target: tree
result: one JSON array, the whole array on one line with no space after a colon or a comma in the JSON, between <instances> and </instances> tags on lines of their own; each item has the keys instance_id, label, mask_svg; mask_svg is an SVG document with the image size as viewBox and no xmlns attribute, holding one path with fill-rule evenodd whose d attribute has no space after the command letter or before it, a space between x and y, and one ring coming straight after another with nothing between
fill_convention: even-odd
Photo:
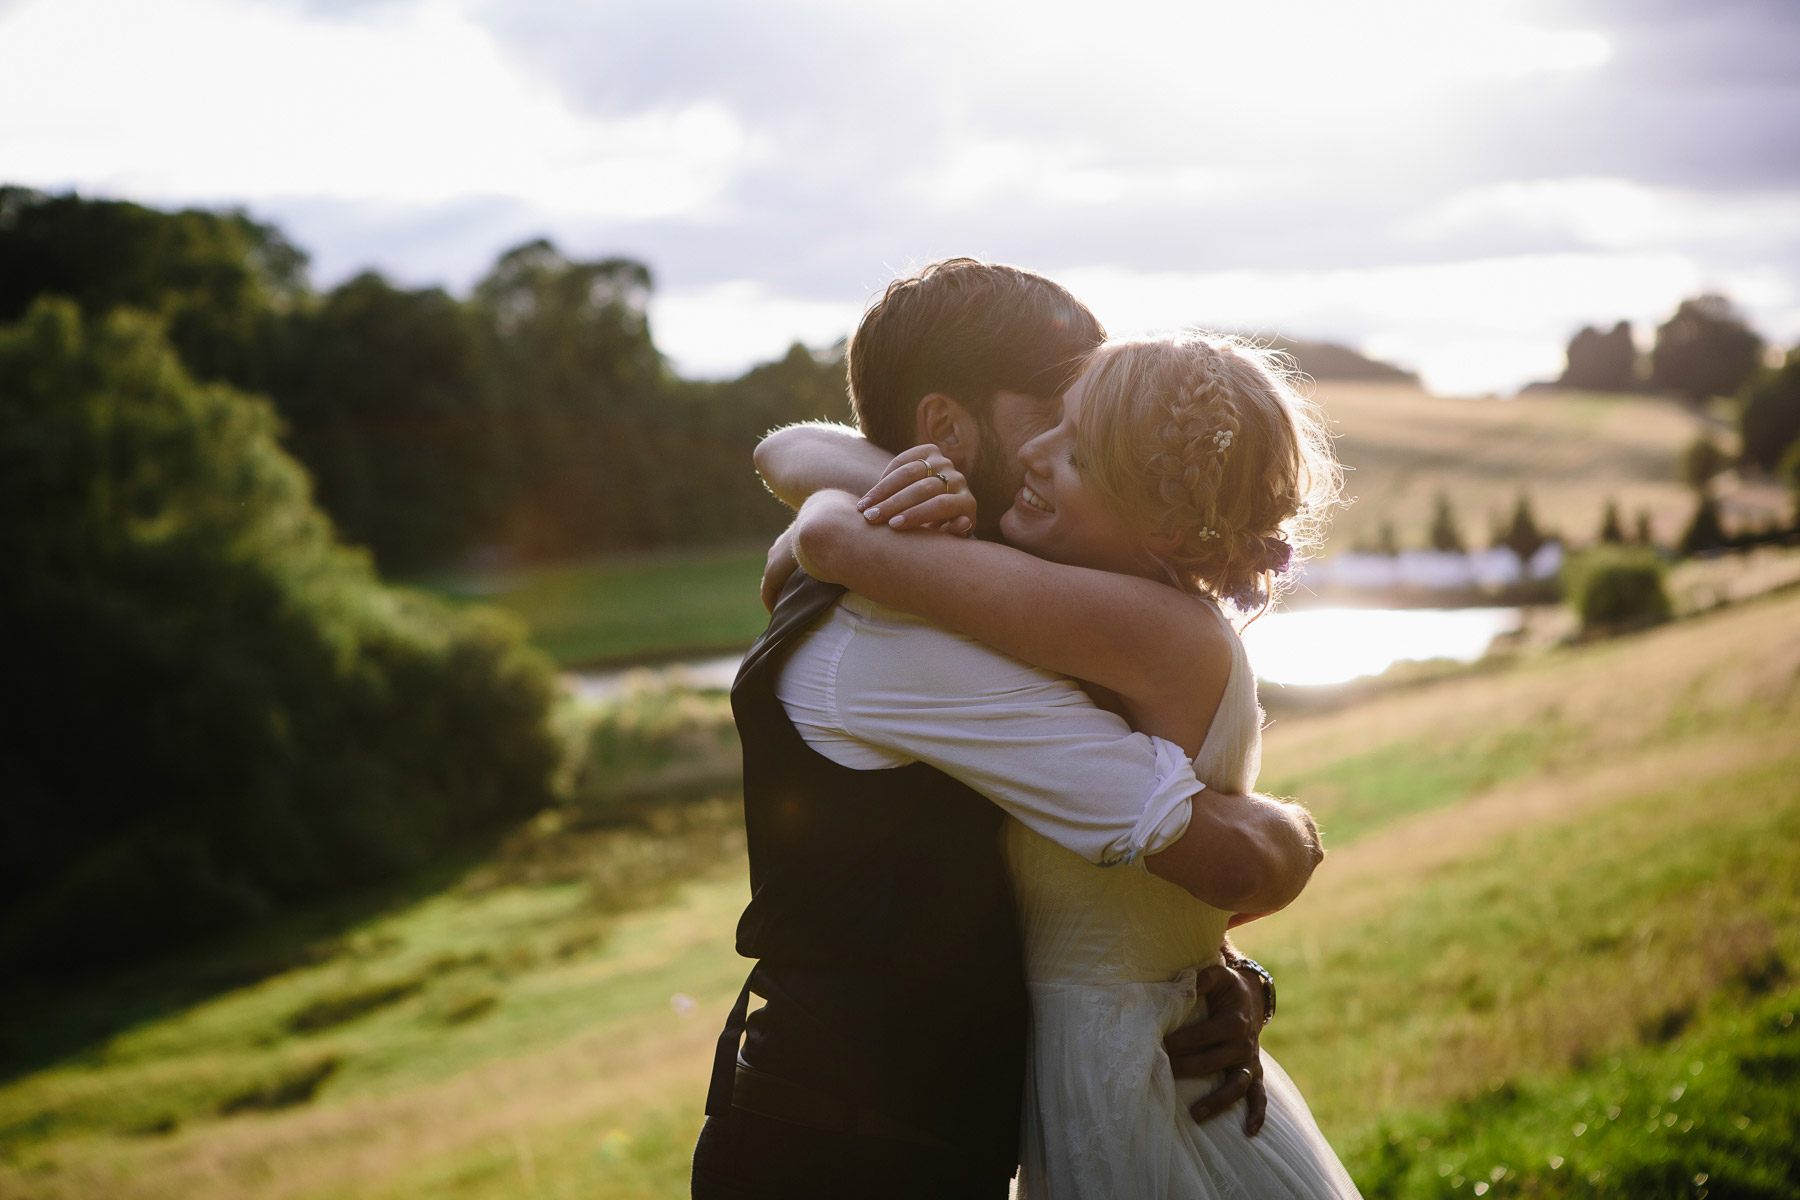
<instances>
[{"instance_id":1,"label":"tree","mask_svg":"<svg viewBox=\"0 0 1800 1200\"><path fill-rule=\"evenodd\" d=\"M1677 543L1677 552L1685 557L1721 548L1725 545L1727 538L1722 522L1720 510L1717 501L1709 491L1698 492L1695 513Z\"/></svg>"},{"instance_id":2,"label":"tree","mask_svg":"<svg viewBox=\"0 0 1800 1200\"><path fill-rule=\"evenodd\" d=\"M1517 501L1510 521L1495 543L1512 550L1519 559L1522 567L1527 565L1548 540L1541 532L1536 522L1528 496L1522 492Z\"/></svg>"},{"instance_id":3,"label":"tree","mask_svg":"<svg viewBox=\"0 0 1800 1200\"><path fill-rule=\"evenodd\" d=\"M1696 401L1735 394L1760 364L1763 343L1724 296L1710 294L1683 301L1669 321L1659 327L1652 355L1651 384L1657 389L1679 393Z\"/></svg>"},{"instance_id":4,"label":"tree","mask_svg":"<svg viewBox=\"0 0 1800 1200\"><path fill-rule=\"evenodd\" d=\"M153 953L254 917L289 900L395 876L452 845L530 813L548 801L560 748L549 724L554 676L517 629L494 614L458 610L378 582L365 555L337 543L299 465L278 446L272 406L222 384L203 385L190 378L153 319L125 310L88 323L71 300L41 300L0 340L0 674L9 681L1 730L7 801L0 808L0 956L18 964L86 970Z\"/></svg>"},{"instance_id":5,"label":"tree","mask_svg":"<svg viewBox=\"0 0 1800 1200\"><path fill-rule=\"evenodd\" d=\"M335 289L306 321L293 380L279 399L289 426L288 445L314 475L319 499L348 538L371 547L384 568L416 569L446 562L465 549L491 539L504 505L509 446L483 376L478 327L466 308L439 289L409 291L395 288L378 274L365 273Z\"/></svg>"},{"instance_id":6,"label":"tree","mask_svg":"<svg viewBox=\"0 0 1800 1200\"><path fill-rule=\"evenodd\" d=\"M124 201L88 200L75 195L50 196L17 187L0 187L0 324L18 320L40 294L71 297L91 320L122 306L156 315L188 370L200 380L223 380L259 392L276 387L287 362L287 316L307 303L306 257L277 230L235 211L219 213L191 209L168 213Z\"/></svg>"},{"instance_id":7,"label":"tree","mask_svg":"<svg viewBox=\"0 0 1800 1200\"><path fill-rule=\"evenodd\" d=\"M1625 537L1618 506L1615 500L1609 499L1605 505L1601 527L1598 536L1599 543L1605 545L1622 545L1625 541Z\"/></svg>"},{"instance_id":8,"label":"tree","mask_svg":"<svg viewBox=\"0 0 1800 1200\"><path fill-rule=\"evenodd\" d=\"M662 411L664 369L650 337L646 313L652 283L648 267L626 259L572 261L543 239L507 251L476 288L471 303L481 331L487 384L505 427L512 458L500 536L510 545L532 557L555 557L601 549L649 547L673 539L662 500L678 481L660 459L656 423L674 414Z\"/></svg>"},{"instance_id":9,"label":"tree","mask_svg":"<svg viewBox=\"0 0 1800 1200\"><path fill-rule=\"evenodd\" d=\"M1793 495L1794 506L1793 527L1800 531L1800 440L1796 440L1788 449L1780 465L1780 473L1787 483Z\"/></svg>"},{"instance_id":10,"label":"tree","mask_svg":"<svg viewBox=\"0 0 1800 1200\"><path fill-rule=\"evenodd\" d=\"M815 356L801 347L724 384L682 382L669 371L651 339L647 311L652 279L645 265L621 257L575 260L541 239L506 252L466 302L435 289L407 290L367 273L318 298L306 287L305 257L274 229L234 212L163 212L133 204L0 188L0 321L16 319L41 295L67 295L92 322L123 306L153 315L192 376L268 394L287 425L288 446L315 477L318 499L346 535L372 548L383 567L408 571L443 565L496 543L518 557L543 558L773 535L785 513L760 485L749 462L754 440L774 424L845 412L842 349Z\"/></svg>"},{"instance_id":11,"label":"tree","mask_svg":"<svg viewBox=\"0 0 1800 1200\"><path fill-rule=\"evenodd\" d=\"M1709 436L1702 435L1697 437L1684 448L1680 463L1680 471L1683 481L1696 492L1706 492L1712 480L1725 469L1728 463L1728 457Z\"/></svg>"},{"instance_id":12,"label":"tree","mask_svg":"<svg viewBox=\"0 0 1800 1200\"><path fill-rule=\"evenodd\" d=\"M1429 535L1429 542L1433 549L1441 552L1461 554L1467 550L1457 524L1448 495L1440 491L1435 498L1434 513Z\"/></svg>"},{"instance_id":13,"label":"tree","mask_svg":"<svg viewBox=\"0 0 1800 1200\"><path fill-rule=\"evenodd\" d=\"M1652 515L1648 509L1639 509L1636 517L1633 538L1633 545L1652 549L1655 545Z\"/></svg>"},{"instance_id":14,"label":"tree","mask_svg":"<svg viewBox=\"0 0 1800 1200\"><path fill-rule=\"evenodd\" d=\"M1790 349L1781 368L1761 371L1745 388L1740 409L1740 427L1743 458L1767 470L1775 470L1790 446L1800 440L1800 345Z\"/></svg>"},{"instance_id":15,"label":"tree","mask_svg":"<svg viewBox=\"0 0 1800 1200\"><path fill-rule=\"evenodd\" d=\"M1400 549L1396 529L1392 520L1385 519L1380 522L1377 535L1376 552L1389 557L1398 556Z\"/></svg>"},{"instance_id":16,"label":"tree","mask_svg":"<svg viewBox=\"0 0 1800 1200\"><path fill-rule=\"evenodd\" d=\"M737 379L715 383L683 383L679 393L694 410L693 425L712 438L752 445L771 429L792 423L817 420L852 422L843 341L817 353L796 342L782 358L753 367Z\"/></svg>"},{"instance_id":17,"label":"tree","mask_svg":"<svg viewBox=\"0 0 1800 1200\"><path fill-rule=\"evenodd\" d=\"M1636 383L1636 350L1629 323L1621 320L1607 334L1590 326L1579 331L1570 342L1567 351L1567 366L1559 382L1563 387L1618 392L1633 390Z\"/></svg>"}]
</instances>

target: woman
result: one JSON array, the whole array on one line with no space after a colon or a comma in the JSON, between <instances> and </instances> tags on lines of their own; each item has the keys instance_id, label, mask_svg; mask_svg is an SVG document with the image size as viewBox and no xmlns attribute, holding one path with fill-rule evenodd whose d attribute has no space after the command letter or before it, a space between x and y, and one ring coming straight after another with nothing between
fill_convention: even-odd
<instances>
[{"instance_id":1,"label":"woman","mask_svg":"<svg viewBox=\"0 0 1800 1200\"><path fill-rule=\"evenodd\" d=\"M891 536L879 527L916 506L950 532L972 526L973 504L959 477L941 467L922 477L917 463L938 464L929 446L902 454L861 504L845 493L823 492L806 501L795 528L795 550L809 572L1083 681L1097 702L1194 754L1197 775L1222 791L1252 791L1259 764L1261 715L1244 649L1222 606L1247 614L1264 604L1296 547L1309 544L1336 489L1336 468L1320 428L1265 352L1228 338L1112 342L1097 350L1064 400L1063 422L1021 449L1026 481L1000 525L1010 547L949 537ZM1025 934L1034 1041L1027 1088L1021 1192L1041 1200L1195 1196L1352 1196L1356 1192L1285 1073L1264 1055L1269 1110L1261 1136L1247 1139L1233 1121L1196 1125L1186 1108L1217 1081L1174 1081L1160 1039L1202 1015L1194 974L1215 960L1232 917L1143 870L1098 868L1012 821L1004 834Z\"/></svg>"}]
</instances>

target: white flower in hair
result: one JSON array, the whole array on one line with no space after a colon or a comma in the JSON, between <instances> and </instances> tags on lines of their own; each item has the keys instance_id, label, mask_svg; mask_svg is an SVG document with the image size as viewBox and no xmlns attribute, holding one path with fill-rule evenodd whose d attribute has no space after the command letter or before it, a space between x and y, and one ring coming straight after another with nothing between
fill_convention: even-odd
<instances>
[{"instance_id":1,"label":"white flower in hair","mask_svg":"<svg viewBox=\"0 0 1800 1200\"><path fill-rule=\"evenodd\" d=\"M1228 429L1222 429L1215 432L1213 440L1216 449L1222 452L1231 446L1233 439L1233 432Z\"/></svg>"},{"instance_id":2,"label":"white flower in hair","mask_svg":"<svg viewBox=\"0 0 1800 1200\"><path fill-rule=\"evenodd\" d=\"M1216 539L1219 535L1217 531L1209 527L1204 527L1199 531L1197 536L1202 540L1207 540Z\"/></svg>"}]
</instances>

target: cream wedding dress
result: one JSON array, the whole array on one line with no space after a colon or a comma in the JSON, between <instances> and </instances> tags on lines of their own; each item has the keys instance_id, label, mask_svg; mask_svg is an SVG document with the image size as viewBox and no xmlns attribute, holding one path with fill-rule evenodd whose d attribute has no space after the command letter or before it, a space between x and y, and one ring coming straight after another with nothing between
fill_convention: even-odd
<instances>
[{"instance_id":1,"label":"cream wedding dress","mask_svg":"<svg viewBox=\"0 0 1800 1200\"><path fill-rule=\"evenodd\" d=\"M1186 1107L1215 1087L1216 1079L1175 1081L1160 1042L1165 1034L1204 1016L1205 1002L1195 992L1196 971L1217 961L1229 914L1207 906L1174 885L1133 866L1097 867L1010 819L1003 836L1024 930L1033 1029L1028 1071L1018 1195L1034 1200L1145 1200L1171 1198L1355 1197L1356 1188L1319 1130L1294 1084L1266 1052L1262 1057L1268 1100L1266 1125L1255 1139L1243 1135L1243 1103L1203 1125L1195 1125ZM1233 662L1224 696L1195 764L1197 778L1220 791L1252 791L1260 766L1261 720L1254 678L1241 642L1232 630Z\"/></svg>"}]
</instances>

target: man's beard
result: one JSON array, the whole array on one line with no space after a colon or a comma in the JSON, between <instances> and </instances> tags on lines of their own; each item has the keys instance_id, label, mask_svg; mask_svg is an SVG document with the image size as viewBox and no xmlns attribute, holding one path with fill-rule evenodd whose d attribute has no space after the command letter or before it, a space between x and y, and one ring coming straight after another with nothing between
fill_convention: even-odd
<instances>
[{"instance_id":1,"label":"man's beard","mask_svg":"<svg viewBox=\"0 0 1800 1200\"><path fill-rule=\"evenodd\" d=\"M1005 452L995 431L984 422L981 426L981 449L967 479L970 490L977 503L977 534L989 538L999 538L998 524L1001 517L1012 505L1017 488L1015 466L1017 457Z\"/></svg>"}]
</instances>

